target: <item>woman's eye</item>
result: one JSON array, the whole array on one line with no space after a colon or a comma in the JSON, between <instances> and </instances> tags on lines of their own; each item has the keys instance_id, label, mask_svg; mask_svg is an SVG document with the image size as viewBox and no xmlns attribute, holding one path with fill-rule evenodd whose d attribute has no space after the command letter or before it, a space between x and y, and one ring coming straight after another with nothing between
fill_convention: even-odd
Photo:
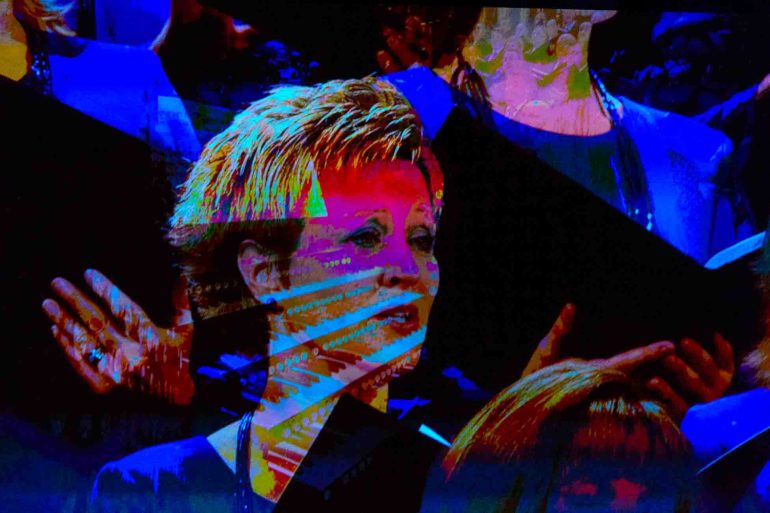
<instances>
[{"instance_id":1,"label":"woman's eye","mask_svg":"<svg viewBox=\"0 0 770 513\"><path fill-rule=\"evenodd\" d=\"M428 253L432 253L435 240L435 238L432 234L426 233L424 234L417 234L412 236L409 240L410 245L420 251Z\"/></svg>"},{"instance_id":2,"label":"woman's eye","mask_svg":"<svg viewBox=\"0 0 770 513\"><path fill-rule=\"evenodd\" d=\"M360 248L369 249L373 249L379 246L382 241L382 235L377 229L366 229L354 233L345 240L351 242Z\"/></svg>"}]
</instances>

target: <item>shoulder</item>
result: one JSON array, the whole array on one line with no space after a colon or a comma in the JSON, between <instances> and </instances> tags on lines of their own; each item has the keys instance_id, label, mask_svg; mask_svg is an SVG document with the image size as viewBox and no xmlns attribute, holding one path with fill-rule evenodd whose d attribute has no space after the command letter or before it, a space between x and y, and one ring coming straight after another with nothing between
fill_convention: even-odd
<instances>
[{"instance_id":1,"label":"shoulder","mask_svg":"<svg viewBox=\"0 0 770 513\"><path fill-rule=\"evenodd\" d=\"M669 154L676 153L689 160L701 164L710 163L727 156L732 150L732 144L729 138L723 133L710 127L706 124L682 115L657 109L637 103L624 97L618 99L623 104L624 114L624 125L634 138L635 143L644 149L663 143L660 147Z\"/></svg>"},{"instance_id":2,"label":"shoulder","mask_svg":"<svg viewBox=\"0 0 770 513\"><path fill-rule=\"evenodd\" d=\"M770 425L770 389L760 388L730 396L708 403L695 406L688 411L681 425L682 431L691 443L697 458L703 461L708 461L724 453Z\"/></svg>"},{"instance_id":3,"label":"shoulder","mask_svg":"<svg viewBox=\"0 0 770 513\"><path fill-rule=\"evenodd\" d=\"M225 467L204 437L196 437L152 447L134 453L120 460L106 464L97 475L91 494L91 503L95 511L110 511L119 502L122 508L127 499L148 504L164 494L180 492L208 484L213 486L224 477L228 477Z\"/></svg>"},{"instance_id":4,"label":"shoulder","mask_svg":"<svg viewBox=\"0 0 770 513\"><path fill-rule=\"evenodd\" d=\"M120 77L125 76L130 76L137 71L142 71L145 75L150 74L153 78L157 75L164 74L160 60L156 54L148 48L131 45L126 45L88 39L78 37L46 34L46 49L51 56L72 59L74 60L62 62L79 68L89 64L99 63L102 67L92 71L91 76L98 72L97 76L109 76L109 73L120 73Z\"/></svg>"},{"instance_id":5,"label":"shoulder","mask_svg":"<svg viewBox=\"0 0 770 513\"><path fill-rule=\"evenodd\" d=\"M386 75L382 78L394 85L407 99L419 116L424 126L424 135L433 140L456 103L452 88L429 68L422 66L418 66L406 70Z\"/></svg>"},{"instance_id":6,"label":"shoulder","mask_svg":"<svg viewBox=\"0 0 770 513\"><path fill-rule=\"evenodd\" d=\"M94 41L83 43L78 38L68 37L60 46L77 47L81 49L76 53L65 51L49 54L54 96L60 101L89 116L139 139L152 147L165 153L179 153L189 158L196 158L200 147L191 122L178 95L165 73L158 56L150 50L145 48Z\"/></svg>"}]
</instances>

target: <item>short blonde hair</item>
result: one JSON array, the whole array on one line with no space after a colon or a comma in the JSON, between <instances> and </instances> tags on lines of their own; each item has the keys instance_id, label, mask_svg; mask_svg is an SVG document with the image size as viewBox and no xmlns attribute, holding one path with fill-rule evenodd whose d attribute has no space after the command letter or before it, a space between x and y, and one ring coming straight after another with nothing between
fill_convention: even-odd
<instances>
[{"instance_id":1,"label":"short blonde hair","mask_svg":"<svg viewBox=\"0 0 770 513\"><path fill-rule=\"evenodd\" d=\"M422 126L415 112L393 85L372 77L358 80L337 80L311 87L280 86L236 116L232 124L208 143L187 177L169 223L168 240L180 251L181 265L191 287L191 293L202 317L242 309L254 304L254 299L243 285L237 268L235 256L244 237L253 239L274 256L277 265L287 267L304 225L303 218L326 215L318 180L319 174L338 171L345 165L359 166L377 160L406 159L421 166ZM219 298L208 297L207 290L219 290ZM222 283L229 287L222 293ZM426 174L426 187L431 186Z\"/></svg>"},{"instance_id":2,"label":"short blonde hair","mask_svg":"<svg viewBox=\"0 0 770 513\"><path fill-rule=\"evenodd\" d=\"M230 126L207 144L182 187L181 195L170 221L170 240L175 247L186 248L195 245L201 238L210 237L219 225L322 215L324 210L317 183L318 173L336 170L347 164L358 166L377 160L405 159L414 162L419 156L422 143L422 127L413 109L390 83L371 77L359 80L337 80L313 87L280 86L238 115Z\"/></svg>"}]
</instances>

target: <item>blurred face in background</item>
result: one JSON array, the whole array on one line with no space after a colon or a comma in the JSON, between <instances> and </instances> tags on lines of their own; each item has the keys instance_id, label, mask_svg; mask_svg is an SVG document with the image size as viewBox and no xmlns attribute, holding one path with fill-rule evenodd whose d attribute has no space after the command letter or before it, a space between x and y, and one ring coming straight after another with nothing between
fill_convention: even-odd
<instances>
[{"instance_id":1,"label":"blurred face in background","mask_svg":"<svg viewBox=\"0 0 770 513\"><path fill-rule=\"evenodd\" d=\"M653 466L647 465L642 466L618 460L596 459L570 469L559 481L555 488L548 513L577 513L664 512L671 513L677 511L677 494L672 482L676 482L676 478L671 479L672 470L664 465Z\"/></svg>"}]
</instances>

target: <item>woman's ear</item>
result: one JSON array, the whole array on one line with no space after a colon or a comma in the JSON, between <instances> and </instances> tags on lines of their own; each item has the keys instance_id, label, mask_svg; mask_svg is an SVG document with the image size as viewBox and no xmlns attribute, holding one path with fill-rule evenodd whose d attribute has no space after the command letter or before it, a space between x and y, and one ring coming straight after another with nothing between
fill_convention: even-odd
<instances>
[{"instance_id":1,"label":"woman's ear","mask_svg":"<svg viewBox=\"0 0 770 513\"><path fill-rule=\"evenodd\" d=\"M253 240L245 240L239 245L238 258L238 266L242 277L255 299L264 303L271 294L282 289L281 273L278 268L273 262L274 256L269 254L257 243Z\"/></svg>"}]
</instances>

